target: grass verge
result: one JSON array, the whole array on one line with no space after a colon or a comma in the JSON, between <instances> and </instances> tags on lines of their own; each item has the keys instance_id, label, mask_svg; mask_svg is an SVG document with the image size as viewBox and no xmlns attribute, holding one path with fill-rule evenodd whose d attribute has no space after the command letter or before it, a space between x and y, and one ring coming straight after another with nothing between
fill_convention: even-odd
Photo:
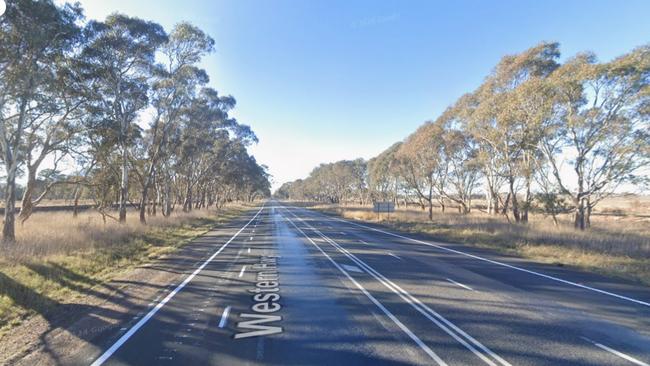
<instances>
[{"instance_id":1,"label":"grass verge","mask_svg":"<svg viewBox=\"0 0 650 366\"><path fill-rule=\"evenodd\" d=\"M0 338L34 314L48 315L60 303L70 303L87 294L92 287L106 282L122 272L152 261L172 252L218 225L229 221L251 207L236 205L223 208L218 214L213 210L203 210L177 214L167 219L153 217L148 226L140 225L135 214L131 214L126 224L102 223L97 214L86 213L73 220L70 213L44 213L37 215L18 230L18 243L3 248L0 258Z\"/></svg>"}]
</instances>

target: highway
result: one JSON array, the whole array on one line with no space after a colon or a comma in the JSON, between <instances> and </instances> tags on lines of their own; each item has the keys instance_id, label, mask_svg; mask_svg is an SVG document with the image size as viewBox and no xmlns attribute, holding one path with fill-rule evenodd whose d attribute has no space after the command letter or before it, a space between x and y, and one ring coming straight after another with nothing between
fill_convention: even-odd
<instances>
[{"instance_id":1,"label":"highway","mask_svg":"<svg viewBox=\"0 0 650 366\"><path fill-rule=\"evenodd\" d=\"M152 305L127 324L92 340L92 346L80 349L64 363L104 365L496 365L650 365L650 288L564 267L546 265L467 246L437 242L415 235L395 232L378 225L350 221L281 202L271 201L241 217L226 239L221 236L208 237L201 242L206 248L182 275L182 282L174 283L166 294L150 300Z\"/></svg>"}]
</instances>

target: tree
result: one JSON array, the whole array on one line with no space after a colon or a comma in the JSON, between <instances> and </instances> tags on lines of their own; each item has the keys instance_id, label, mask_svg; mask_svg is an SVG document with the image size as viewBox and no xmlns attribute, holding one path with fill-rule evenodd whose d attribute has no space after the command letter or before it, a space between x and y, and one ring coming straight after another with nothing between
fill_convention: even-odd
<instances>
[{"instance_id":1,"label":"tree","mask_svg":"<svg viewBox=\"0 0 650 366\"><path fill-rule=\"evenodd\" d=\"M0 145L6 173L5 200L5 210L3 230L3 242L15 242L15 219L16 177L26 158L24 150L26 130L35 128L35 124L41 123L39 116L47 106L49 93L52 89L56 73L55 69L66 55L74 46L80 34L80 30L76 23L81 16L81 8L77 5L56 6L52 1L39 1L22 0L8 3L5 14L0 19L0 119L2 123L0 130Z\"/></svg>"},{"instance_id":2,"label":"tree","mask_svg":"<svg viewBox=\"0 0 650 366\"><path fill-rule=\"evenodd\" d=\"M205 85L208 81L208 77L205 71L196 67L202 56L213 50L214 40L196 27L188 23L180 23L174 27L167 42L162 46L161 51L165 58L165 63L158 68L152 88L152 104L155 109L155 113L144 141L146 154L141 181L142 185L141 192L139 217L141 224L146 222L145 216L149 190L154 182L154 176L159 161L171 152L165 149L170 129L178 126L178 120L182 111L195 95L197 86Z\"/></svg>"},{"instance_id":3,"label":"tree","mask_svg":"<svg viewBox=\"0 0 650 366\"><path fill-rule=\"evenodd\" d=\"M551 167L552 175L561 192L571 198L574 208L574 226L579 229L590 227L590 214L596 204L613 193L620 186L627 183L639 183L644 177L638 173L650 164L650 157L647 152L650 141L650 120L646 109L650 101L650 46L643 46L608 63L598 64L593 54L582 54L570 60L554 72L549 79L556 95L555 104L556 118L548 121L546 137L541 141L541 148ZM562 162L571 166L570 170L562 171ZM566 178L571 171L574 176ZM573 186L568 182L573 181L577 182Z\"/></svg>"},{"instance_id":4,"label":"tree","mask_svg":"<svg viewBox=\"0 0 650 366\"><path fill-rule=\"evenodd\" d=\"M105 129L119 146L121 158L121 170L119 208L119 222L125 222L129 184L129 149L139 131L139 127L133 123L140 113L148 104L147 94L149 81L152 76L156 52L162 44L167 41L167 35L159 24L120 14L111 14L104 22L92 21L88 24L87 31L89 40L82 54L87 60L88 69L95 77L96 90L102 97L96 108L99 119L103 122Z\"/></svg>"}]
</instances>

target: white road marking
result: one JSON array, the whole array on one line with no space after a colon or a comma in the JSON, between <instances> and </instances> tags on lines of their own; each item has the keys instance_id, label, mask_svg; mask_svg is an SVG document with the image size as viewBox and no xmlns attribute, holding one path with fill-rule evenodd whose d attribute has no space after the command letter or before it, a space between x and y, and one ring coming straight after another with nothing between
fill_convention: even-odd
<instances>
[{"instance_id":1,"label":"white road marking","mask_svg":"<svg viewBox=\"0 0 650 366\"><path fill-rule=\"evenodd\" d=\"M332 219L352 225L364 228L391 236L396 237L436 248L441 250L450 252L493 264L500 266L527 273L572 286L595 292L648 307L650 307L650 303L596 288L581 284L559 278L512 265L482 257L450 248L440 244L435 244L393 233L383 230L356 223L337 218L330 218Z\"/></svg>"},{"instance_id":2,"label":"white road marking","mask_svg":"<svg viewBox=\"0 0 650 366\"><path fill-rule=\"evenodd\" d=\"M340 234L345 235L347 235L345 232L341 231Z\"/></svg>"},{"instance_id":3,"label":"white road marking","mask_svg":"<svg viewBox=\"0 0 650 366\"><path fill-rule=\"evenodd\" d=\"M368 243L363 240L360 240L361 243L369 245Z\"/></svg>"},{"instance_id":4,"label":"white road marking","mask_svg":"<svg viewBox=\"0 0 650 366\"><path fill-rule=\"evenodd\" d=\"M637 365L642 366L650 366L650 365L633 357L609 347L585 337L579 337L595 346L602 349L617 356Z\"/></svg>"},{"instance_id":5,"label":"white road marking","mask_svg":"<svg viewBox=\"0 0 650 366\"><path fill-rule=\"evenodd\" d=\"M399 260L401 260L401 258L393 253L392 252L388 252L387 254Z\"/></svg>"},{"instance_id":6,"label":"white road marking","mask_svg":"<svg viewBox=\"0 0 650 366\"><path fill-rule=\"evenodd\" d=\"M247 253L250 254L251 252L251 248L247 248Z\"/></svg>"},{"instance_id":7,"label":"white road marking","mask_svg":"<svg viewBox=\"0 0 650 366\"><path fill-rule=\"evenodd\" d=\"M359 268L355 266L345 264L341 264L341 266L349 272L353 272L362 273L364 272Z\"/></svg>"},{"instance_id":8,"label":"white road marking","mask_svg":"<svg viewBox=\"0 0 650 366\"><path fill-rule=\"evenodd\" d=\"M428 355L440 366L446 366L447 364L432 350L398 319L382 304L359 283L353 278L337 263L325 252L301 229L291 220L287 216L287 221L289 222L313 245L341 272L369 299L387 316L405 333Z\"/></svg>"},{"instance_id":9,"label":"white road marking","mask_svg":"<svg viewBox=\"0 0 650 366\"><path fill-rule=\"evenodd\" d=\"M123 335L108 349L98 358L90 366L100 366L107 360L134 334L145 324L170 300L179 292L218 255L257 217L264 208L264 204L258 212L223 245L197 269L191 274L150 311L137 323L132 327Z\"/></svg>"},{"instance_id":10,"label":"white road marking","mask_svg":"<svg viewBox=\"0 0 650 366\"><path fill-rule=\"evenodd\" d=\"M224 310L219 323L218 327L220 328L224 328L227 322L227 319L231 309L231 306L227 306Z\"/></svg>"},{"instance_id":11,"label":"white road marking","mask_svg":"<svg viewBox=\"0 0 650 366\"><path fill-rule=\"evenodd\" d=\"M253 236L252 235L249 239L251 242L253 240Z\"/></svg>"},{"instance_id":12,"label":"white road marking","mask_svg":"<svg viewBox=\"0 0 650 366\"><path fill-rule=\"evenodd\" d=\"M238 276L240 279L243 276L245 271L247 267L245 264L241 269Z\"/></svg>"},{"instance_id":13,"label":"white road marking","mask_svg":"<svg viewBox=\"0 0 650 366\"><path fill-rule=\"evenodd\" d=\"M475 291L474 289L466 285L460 283L449 278L446 278L446 280L454 284L463 288L471 291Z\"/></svg>"},{"instance_id":14,"label":"white road marking","mask_svg":"<svg viewBox=\"0 0 650 366\"><path fill-rule=\"evenodd\" d=\"M286 211L300 221L350 259L390 290L400 297L428 319L471 351L478 357L489 365L494 366L498 365L485 355L477 350L477 347L503 365L510 366L512 365L454 324L416 298L357 257L302 219L289 210Z\"/></svg>"}]
</instances>

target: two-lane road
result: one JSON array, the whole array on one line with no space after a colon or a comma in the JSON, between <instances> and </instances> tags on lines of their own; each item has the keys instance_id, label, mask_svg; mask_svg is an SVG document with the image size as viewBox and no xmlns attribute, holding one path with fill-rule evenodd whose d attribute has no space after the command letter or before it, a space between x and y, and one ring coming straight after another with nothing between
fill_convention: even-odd
<instances>
[{"instance_id":1,"label":"two-lane road","mask_svg":"<svg viewBox=\"0 0 650 366\"><path fill-rule=\"evenodd\" d=\"M212 251L143 316L111 337L94 340L94 364L125 365L339 364L517 365L648 365L650 361L650 291L646 288L564 268L541 265L458 245L438 243L390 231L379 226L356 223L271 201L249 215L227 241L212 240ZM89 355L87 349L73 363L88 364Z\"/></svg>"}]
</instances>

